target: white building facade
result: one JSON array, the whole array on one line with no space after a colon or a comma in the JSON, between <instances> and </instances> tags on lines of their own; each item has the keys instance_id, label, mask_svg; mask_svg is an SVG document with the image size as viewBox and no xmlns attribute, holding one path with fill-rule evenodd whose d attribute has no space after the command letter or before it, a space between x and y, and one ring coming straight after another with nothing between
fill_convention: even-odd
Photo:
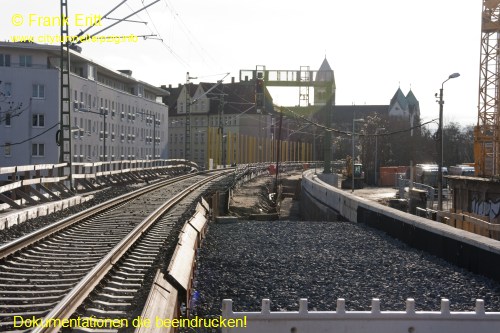
<instances>
[{"instance_id":1,"label":"white building facade","mask_svg":"<svg viewBox=\"0 0 500 333\"><path fill-rule=\"evenodd\" d=\"M71 51L71 71L70 84L71 94L72 154L74 162L87 162L142 159L167 158L168 118L168 107L160 101L166 91L133 78L130 71L115 71L100 65L77 52ZM1 42L0 50L0 166L59 163L59 148L56 143L56 134L60 117L59 46L41 45L29 43L7 43Z\"/></svg>"}]
</instances>

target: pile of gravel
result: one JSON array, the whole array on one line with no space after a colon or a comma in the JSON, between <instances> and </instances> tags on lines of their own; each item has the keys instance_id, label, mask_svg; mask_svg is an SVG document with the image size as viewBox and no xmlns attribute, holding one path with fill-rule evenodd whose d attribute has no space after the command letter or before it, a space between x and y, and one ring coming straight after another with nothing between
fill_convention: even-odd
<instances>
[{"instance_id":1,"label":"pile of gravel","mask_svg":"<svg viewBox=\"0 0 500 333\"><path fill-rule=\"evenodd\" d=\"M404 311L406 298L415 298L417 310L439 311L441 297L450 299L450 310L455 311L474 311L475 299L480 298L485 300L486 311L500 311L500 283L466 271L428 254L411 248L379 231L360 224L348 222L297 222L285 221L266 222L244 221L233 224L212 224L200 252L195 287L197 291L194 310L200 316L220 315L222 299L233 299L233 311L260 311L262 298L270 298L272 311L298 311L298 298L308 298L310 310L335 311L337 298L345 298L347 311L370 311L371 298L381 298L381 311Z\"/></svg>"}]
</instances>

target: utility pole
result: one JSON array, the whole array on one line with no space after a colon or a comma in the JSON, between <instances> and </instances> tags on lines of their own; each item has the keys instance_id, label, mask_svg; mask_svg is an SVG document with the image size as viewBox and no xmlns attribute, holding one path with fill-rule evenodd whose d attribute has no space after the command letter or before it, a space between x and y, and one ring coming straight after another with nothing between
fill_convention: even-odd
<instances>
[{"instance_id":1,"label":"utility pole","mask_svg":"<svg viewBox=\"0 0 500 333\"><path fill-rule=\"evenodd\" d=\"M283 110L280 110L279 127L278 131L277 144L276 153L277 151L276 158L276 172L275 187L276 199L274 200L277 200L278 190L279 168L281 150L281 134L282 126L283 114Z\"/></svg>"},{"instance_id":2,"label":"utility pole","mask_svg":"<svg viewBox=\"0 0 500 333\"><path fill-rule=\"evenodd\" d=\"M219 112L219 131L221 139L221 166L222 164L225 169L226 165L226 158L224 140L224 119L223 121L224 115L224 99L223 86L221 83L221 90L222 92L220 97Z\"/></svg>"},{"instance_id":3,"label":"utility pole","mask_svg":"<svg viewBox=\"0 0 500 333\"><path fill-rule=\"evenodd\" d=\"M185 87L186 93L186 108L185 131L185 141L184 158L185 160L189 160L191 156L191 127L190 123L191 119L190 112L191 101L190 94L190 79L196 79L196 77L191 77L189 76L189 72L187 72L186 75L186 83Z\"/></svg>"},{"instance_id":4,"label":"utility pole","mask_svg":"<svg viewBox=\"0 0 500 333\"><path fill-rule=\"evenodd\" d=\"M257 141L257 161L261 162L265 160L264 156L264 149L262 146L262 116L265 111L265 99L264 86L265 66L256 66L255 85L255 103L256 111L259 115L259 121L258 123L259 129Z\"/></svg>"}]
</instances>

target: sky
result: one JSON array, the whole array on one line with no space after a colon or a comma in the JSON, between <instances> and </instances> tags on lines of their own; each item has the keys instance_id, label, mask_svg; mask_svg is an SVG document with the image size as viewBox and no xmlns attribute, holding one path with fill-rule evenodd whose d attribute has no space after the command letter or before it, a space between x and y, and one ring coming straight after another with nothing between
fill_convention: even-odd
<instances>
[{"instance_id":1,"label":"sky","mask_svg":"<svg viewBox=\"0 0 500 333\"><path fill-rule=\"evenodd\" d=\"M129 18L138 22L123 22L103 32L99 36L157 35L123 42L88 42L82 44L83 54L97 62L113 69L131 69L135 78L158 86L185 83L187 71L193 77L192 82L215 82L230 73L223 82L230 82L232 76L239 80L239 70L253 70L259 64L270 70L299 70L301 66L310 66L310 70L317 70L326 57L335 74L337 105L387 105L399 86L405 94L411 89L419 101L422 120L426 121L438 118L439 108L435 96L450 74L458 72L461 76L444 83L444 123L455 121L463 125L477 125L482 0L457 1L453 0L424 1L406 0L359 0L355 1L323 0L300 1L296 0L160 0L145 11ZM51 24L51 18L59 16L60 0L0 0L2 7L0 14L0 41L12 40L13 36L33 36L39 42L59 34L59 26ZM86 28L93 17L103 16L124 0L70 0L68 18L70 35L75 35ZM157 0L128 0L109 18L122 18ZM298 104L298 91L270 89L276 104L285 106ZM116 22L105 18L99 25L88 32L92 34Z\"/></svg>"}]
</instances>

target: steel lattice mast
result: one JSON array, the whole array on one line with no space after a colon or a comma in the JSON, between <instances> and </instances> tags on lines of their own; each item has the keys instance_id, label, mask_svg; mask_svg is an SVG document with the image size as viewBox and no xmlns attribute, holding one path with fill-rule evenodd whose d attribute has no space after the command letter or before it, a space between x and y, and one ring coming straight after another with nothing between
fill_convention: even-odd
<instances>
[{"instance_id":1,"label":"steel lattice mast","mask_svg":"<svg viewBox=\"0 0 500 333\"><path fill-rule=\"evenodd\" d=\"M500 174L500 125L498 108L498 104L500 100L499 90L500 52L500 0L483 0L482 18L480 72L478 123L475 129L475 133L474 151L476 175L484 177L492 177Z\"/></svg>"},{"instance_id":2,"label":"steel lattice mast","mask_svg":"<svg viewBox=\"0 0 500 333\"><path fill-rule=\"evenodd\" d=\"M69 29L68 25L62 23L60 31L61 33L60 56L60 112L59 129L57 141L60 146L59 161L61 163L67 163L67 167L60 169L64 169L64 175L68 176L72 187L72 159L71 124L70 88L70 43L68 37L69 33L68 29ZM61 20L64 23L64 17L68 17L68 0L61 0L60 4Z\"/></svg>"}]
</instances>

